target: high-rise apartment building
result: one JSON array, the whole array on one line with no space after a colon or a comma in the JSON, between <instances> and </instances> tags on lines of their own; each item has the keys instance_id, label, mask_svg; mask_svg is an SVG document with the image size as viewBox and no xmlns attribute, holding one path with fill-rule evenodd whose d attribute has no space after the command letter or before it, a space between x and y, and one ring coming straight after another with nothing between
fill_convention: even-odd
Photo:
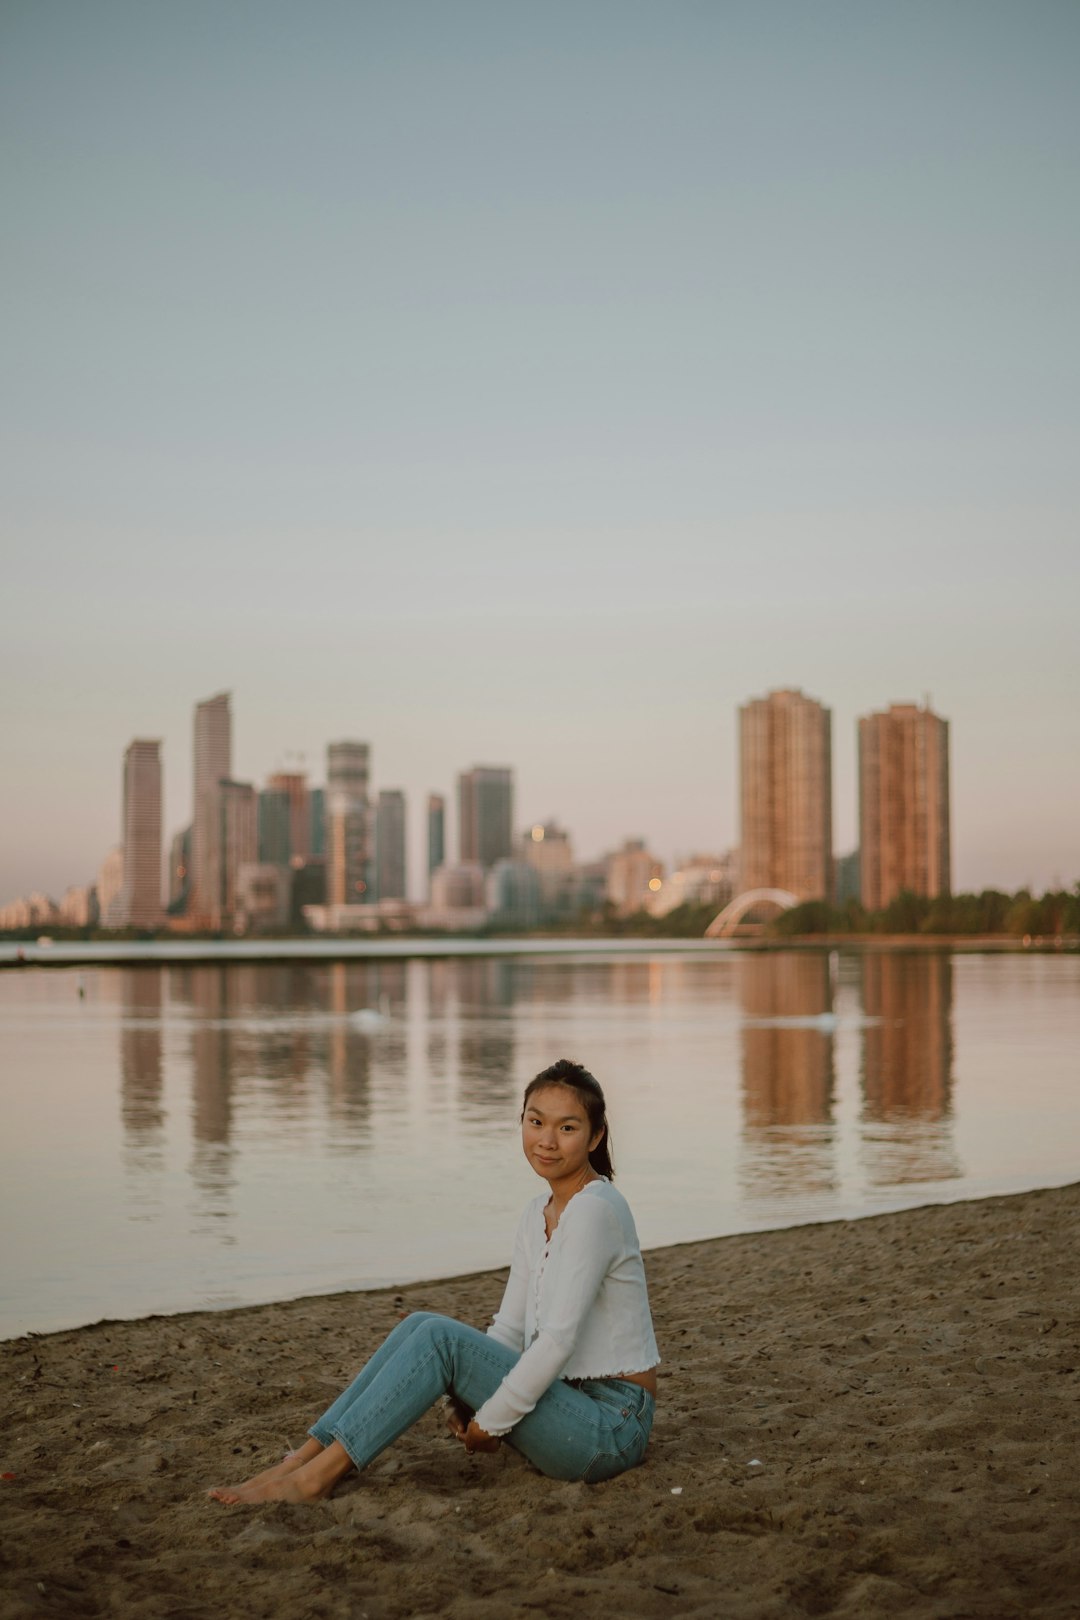
<instances>
[{"instance_id":1,"label":"high-rise apartment building","mask_svg":"<svg viewBox=\"0 0 1080 1620\"><path fill-rule=\"evenodd\" d=\"M171 914L176 915L187 912L190 883L192 829L190 825L174 834L169 849L167 883L168 907Z\"/></svg>"},{"instance_id":2,"label":"high-rise apartment building","mask_svg":"<svg viewBox=\"0 0 1080 1620\"><path fill-rule=\"evenodd\" d=\"M279 867L288 867L293 854L291 809L288 792L278 788L268 787L258 793L257 823L258 862Z\"/></svg>"},{"instance_id":3,"label":"high-rise apartment building","mask_svg":"<svg viewBox=\"0 0 1080 1620\"><path fill-rule=\"evenodd\" d=\"M219 836L221 887L219 922L232 922L239 908L241 868L255 864L258 858L257 799L253 784L225 779L219 785Z\"/></svg>"},{"instance_id":4,"label":"high-rise apartment building","mask_svg":"<svg viewBox=\"0 0 1080 1620\"><path fill-rule=\"evenodd\" d=\"M950 893L949 723L925 708L910 704L894 704L885 712L861 717L858 722L859 760L860 871L862 904L873 911L885 907L903 891L931 897Z\"/></svg>"},{"instance_id":5,"label":"high-rise apartment building","mask_svg":"<svg viewBox=\"0 0 1080 1620\"><path fill-rule=\"evenodd\" d=\"M496 862L485 878L485 902L490 925L500 929L529 929L540 925L543 913L539 873L530 863L520 858L509 859L504 858Z\"/></svg>"},{"instance_id":6,"label":"high-rise apartment building","mask_svg":"<svg viewBox=\"0 0 1080 1620\"><path fill-rule=\"evenodd\" d=\"M135 739L125 751L123 793L123 879L116 912L117 926L150 929L162 922L162 773L159 740Z\"/></svg>"},{"instance_id":7,"label":"high-rise apartment building","mask_svg":"<svg viewBox=\"0 0 1080 1620\"><path fill-rule=\"evenodd\" d=\"M326 788L319 787L311 790L309 798L310 808L310 855L314 857L326 857Z\"/></svg>"},{"instance_id":8,"label":"high-rise apartment building","mask_svg":"<svg viewBox=\"0 0 1080 1620\"><path fill-rule=\"evenodd\" d=\"M369 814L368 791L370 751L366 742L341 741L328 745L325 808L327 859L327 903L331 906L362 903L366 898L369 873Z\"/></svg>"},{"instance_id":9,"label":"high-rise apartment building","mask_svg":"<svg viewBox=\"0 0 1080 1620\"><path fill-rule=\"evenodd\" d=\"M379 901L406 898L406 806L404 793L400 790L384 790L379 791L376 807L375 830L375 883L376 897Z\"/></svg>"},{"instance_id":10,"label":"high-rise apartment building","mask_svg":"<svg viewBox=\"0 0 1080 1620\"><path fill-rule=\"evenodd\" d=\"M760 888L777 888L791 892L799 900L830 898L832 868L831 711L799 690L783 689L740 707L741 888L745 891Z\"/></svg>"},{"instance_id":11,"label":"high-rise apartment building","mask_svg":"<svg viewBox=\"0 0 1080 1620\"><path fill-rule=\"evenodd\" d=\"M194 727L194 790L190 897L188 909L196 925L213 929L220 927L222 912L222 865L220 799L219 784L232 776L232 725L229 693L222 693L196 705Z\"/></svg>"},{"instance_id":12,"label":"high-rise apartment building","mask_svg":"<svg viewBox=\"0 0 1080 1620\"><path fill-rule=\"evenodd\" d=\"M427 869L429 889L430 894L430 881L432 873L445 864L445 798L439 794L431 793L427 798Z\"/></svg>"},{"instance_id":13,"label":"high-rise apartment building","mask_svg":"<svg viewBox=\"0 0 1080 1620\"><path fill-rule=\"evenodd\" d=\"M123 889L123 846L115 846L104 858L97 877L98 912L101 925L107 928L119 926L120 906Z\"/></svg>"},{"instance_id":14,"label":"high-rise apartment building","mask_svg":"<svg viewBox=\"0 0 1080 1620\"><path fill-rule=\"evenodd\" d=\"M510 856L512 851L513 797L513 776L510 768L478 766L458 776L458 817L459 857L461 864L478 864L487 871L499 859Z\"/></svg>"},{"instance_id":15,"label":"high-rise apartment building","mask_svg":"<svg viewBox=\"0 0 1080 1620\"><path fill-rule=\"evenodd\" d=\"M289 809L289 834L290 856L305 857L312 853L311 838L311 803L306 773L282 771L270 775L267 782L267 791L285 794Z\"/></svg>"}]
</instances>

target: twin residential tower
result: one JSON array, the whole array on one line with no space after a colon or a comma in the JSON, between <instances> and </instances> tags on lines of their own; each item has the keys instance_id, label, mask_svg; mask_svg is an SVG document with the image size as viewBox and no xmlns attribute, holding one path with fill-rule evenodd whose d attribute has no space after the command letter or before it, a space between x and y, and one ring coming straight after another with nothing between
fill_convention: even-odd
<instances>
[{"instance_id":1,"label":"twin residential tower","mask_svg":"<svg viewBox=\"0 0 1080 1620\"><path fill-rule=\"evenodd\" d=\"M797 689L782 689L746 703L739 711L741 886L744 891L772 888L790 893L799 901L833 899L831 711ZM859 760L860 894L865 908L881 910L904 891L931 897L950 893L949 725L927 706L894 704L887 711L862 717L858 723Z\"/></svg>"}]
</instances>

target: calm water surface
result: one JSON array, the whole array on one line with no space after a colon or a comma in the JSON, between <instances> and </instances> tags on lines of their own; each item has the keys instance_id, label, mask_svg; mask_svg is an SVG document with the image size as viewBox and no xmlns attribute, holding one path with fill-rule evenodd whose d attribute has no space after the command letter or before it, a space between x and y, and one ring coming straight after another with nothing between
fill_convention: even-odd
<instances>
[{"instance_id":1,"label":"calm water surface","mask_svg":"<svg viewBox=\"0 0 1080 1620\"><path fill-rule=\"evenodd\" d=\"M0 1196L5 1245L0 1294L0 1336L155 1312L230 1305L470 1271L505 1263L520 1206L539 1186L519 1154L516 1119L523 1082L558 1055L574 1056L593 1068L609 1091L616 1165L646 1246L1067 1182L1080 1174L1080 958L883 953L734 953L719 957L469 959L23 970L0 975L4 1171Z\"/></svg>"}]
</instances>

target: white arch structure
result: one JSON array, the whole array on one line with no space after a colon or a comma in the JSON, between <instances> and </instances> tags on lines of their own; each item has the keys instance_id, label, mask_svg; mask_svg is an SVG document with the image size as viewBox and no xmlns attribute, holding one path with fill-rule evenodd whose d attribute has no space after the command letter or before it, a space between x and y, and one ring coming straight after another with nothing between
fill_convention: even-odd
<instances>
[{"instance_id":1,"label":"white arch structure","mask_svg":"<svg viewBox=\"0 0 1080 1620\"><path fill-rule=\"evenodd\" d=\"M731 901L708 926L705 933L705 938L720 938L731 934L747 914L757 907L769 905L779 913L789 910L799 903L796 896L785 890L774 888L760 888L745 892Z\"/></svg>"}]
</instances>

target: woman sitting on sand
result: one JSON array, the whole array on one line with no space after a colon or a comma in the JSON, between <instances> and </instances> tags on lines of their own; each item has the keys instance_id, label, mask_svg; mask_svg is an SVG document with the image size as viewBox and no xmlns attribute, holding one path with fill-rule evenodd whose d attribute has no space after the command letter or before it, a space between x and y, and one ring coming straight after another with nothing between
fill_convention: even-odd
<instances>
[{"instance_id":1,"label":"woman sitting on sand","mask_svg":"<svg viewBox=\"0 0 1080 1620\"><path fill-rule=\"evenodd\" d=\"M657 1353L638 1238L628 1204L614 1188L604 1095L596 1079L580 1065L563 1059L541 1073L526 1087L522 1117L522 1146L529 1164L549 1186L522 1213L502 1304L486 1334L446 1317L424 1312L411 1314L394 1329L352 1383L310 1429L307 1443L277 1466L234 1488L214 1488L209 1495L225 1503L319 1500L354 1468L362 1470L445 1394L450 1430L469 1452L495 1452L503 1436L544 1474L561 1480L602 1481L642 1462L655 1413Z\"/></svg>"}]
</instances>

